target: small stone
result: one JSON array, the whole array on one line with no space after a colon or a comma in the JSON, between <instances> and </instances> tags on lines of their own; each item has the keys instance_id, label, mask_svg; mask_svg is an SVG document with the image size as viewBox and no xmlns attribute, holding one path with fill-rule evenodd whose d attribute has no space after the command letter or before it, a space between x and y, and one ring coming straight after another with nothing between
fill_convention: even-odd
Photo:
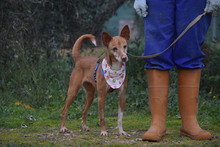
<instances>
[{"instance_id":1,"label":"small stone","mask_svg":"<svg viewBox=\"0 0 220 147\"><path fill-rule=\"evenodd\" d=\"M23 124L21 126L22 129L29 127L27 125Z\"/></svg>"},{"instance_id":2,"label":"small stone","mask_svg":"<svg viewBox=\"0 0 220 147\"><path fill-rule=\"evenodd\" d=\"M216 139L220 136L218 135L213 135L212 139L213 138Z\"/></svg>"}]
</instances>

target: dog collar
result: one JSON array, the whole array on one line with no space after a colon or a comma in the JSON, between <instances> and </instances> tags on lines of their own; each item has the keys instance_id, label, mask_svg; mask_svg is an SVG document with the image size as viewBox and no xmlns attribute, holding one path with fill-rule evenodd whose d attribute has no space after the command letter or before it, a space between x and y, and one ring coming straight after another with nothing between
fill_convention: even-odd
<instances>
[{"instance_id":1,"label":"dog collar","mask_svg":"<svg viewBox=\"0 0 220 147\"><path fill-rule=\"evenodd\" d=\"M106 59L103 59L102 63L102 67L104 74L105 79L107 83L110 87L114 89L118 89L123 84L126 74L125 63L122 63L122 65L121 69L116 71L117 70L112 70L108 64L107 63Z\"/></svg>"}]
</instances>

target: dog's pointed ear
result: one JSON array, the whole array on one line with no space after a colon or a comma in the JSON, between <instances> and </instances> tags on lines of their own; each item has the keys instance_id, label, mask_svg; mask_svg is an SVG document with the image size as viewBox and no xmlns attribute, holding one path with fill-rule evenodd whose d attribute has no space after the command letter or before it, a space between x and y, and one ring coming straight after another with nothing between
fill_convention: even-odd
<instances>
[{"instance_id":1,"label":"dog's pointed ear","mask_svg":"<svg viewBox=\"0 0 220 147\"><path fill-rule=\"evenodd\" d=\"M125 25L121 31L120 34L120 36L124 38L128 41L130 38L130 31L128 25Z\"/></svg>"},{"instance_id":2,"label":"dog's pointed ear","mask_svg":"<svg viewBox=\"0 0 220 147\"><path fill-rule=\"evenodd\" d=\"M112 36L105 32L102 33L102 39L103 43L106 47L110 44L108 43L114 38L110 37Z\"/></svg>"}]
</instances>

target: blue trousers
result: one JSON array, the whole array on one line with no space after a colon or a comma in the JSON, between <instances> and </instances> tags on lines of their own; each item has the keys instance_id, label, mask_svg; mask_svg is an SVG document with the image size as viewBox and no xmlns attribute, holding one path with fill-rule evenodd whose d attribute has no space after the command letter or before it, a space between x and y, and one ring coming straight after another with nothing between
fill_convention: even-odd
<instances>
[{"instance_id":1,"label":"blue trousers","mask_svg":"<svg viewBox=\"0 0 220 147\"><path fill-rule=\"evenodd\" d=\"M143 55L150 55L155 54L161 52L169 46L174 40L187 26L191 21L199 15L203 13L205 8L206 0L146 0L148 5L148 15L144 18L145 30L145 50ZM187 32L182 37L175 45L162 54L156 57L152 58L146 60L145 68L150 69L168 70L176 66L178 70L179 69L192 69L201 68L205 66L201 63L205 56L200 47L204 41L209 26L211 21L211 14L206 14Z\"/></svg>"}]
</instances>

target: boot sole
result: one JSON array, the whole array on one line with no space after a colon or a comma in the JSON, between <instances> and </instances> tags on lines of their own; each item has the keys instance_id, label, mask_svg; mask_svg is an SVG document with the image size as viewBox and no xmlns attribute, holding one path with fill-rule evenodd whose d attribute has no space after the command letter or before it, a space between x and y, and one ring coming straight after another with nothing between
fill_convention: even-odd
<instances>
[{"instance_id":1,"label":"boot sole","mask_svg":"<svg viewBox=\"0 0 220 147\"><path fill-rule=\"evenodd\" d=\"M157 142L160 141L162 137L166 135L166 131L164 131L160 137L157 138L159 139L155 139L149 138L148 139L142 138L142 141Z\"/></svg>"},{"instance_id":2,"label":"boot sole","mask_svg":"<svg viewBox=\"0 0 220 147\"><path fill-rule=\"evenodd\" d=\"M212 135L211 137L204 137L206 136L202 137L200 136L196 136L194 135L195 136L188 134L190 133L188 133L184 131L180 131L180 136L183 136L188 137L194 140L211 140L212 139Z\"/></svg>"}]
</instances>

